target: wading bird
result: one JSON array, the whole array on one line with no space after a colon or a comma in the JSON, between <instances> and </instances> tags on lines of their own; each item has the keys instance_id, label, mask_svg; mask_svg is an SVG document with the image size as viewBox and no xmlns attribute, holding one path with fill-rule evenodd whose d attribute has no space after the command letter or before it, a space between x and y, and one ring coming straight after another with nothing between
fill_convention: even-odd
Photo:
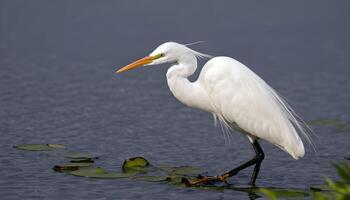
<instances>
[{"instance_id":1,"label":"wading bird","mask_svg":"<svg viewBox=\"0 0 350 200\"><path fill-rule=\"evenodd\" d=\"M250 166L255 165L253 173L250 180L250 184L254 185L259 172L262 161L264 158L264 153L258 142L259 139L264 139L277 146L291 155L294 159L298 159L304 156L304 147L301 137L303 137L310 141L306 126L284 100L262 79L247 67L233 58L221 56L210 59L204 66L201 71L197 81L192 82L187 79L196 71L198 57L212 57L195 51L185 45L173 42L166 42L155 49L150 55L136 61L116 71L117 74L141 66L146 66L167 63L172 63L166 74L168 86L175 97L187 106L197 108L211 113L217 118L226 126L231 129L237 130L247 136L253 147L256 154L254 158L234 169L219 176L200 176L197 181L188 181L186 183L194 186L204 184L220 181L226 182L226 179L235 175L240 171Z\"/></svg>"}]
</instances>

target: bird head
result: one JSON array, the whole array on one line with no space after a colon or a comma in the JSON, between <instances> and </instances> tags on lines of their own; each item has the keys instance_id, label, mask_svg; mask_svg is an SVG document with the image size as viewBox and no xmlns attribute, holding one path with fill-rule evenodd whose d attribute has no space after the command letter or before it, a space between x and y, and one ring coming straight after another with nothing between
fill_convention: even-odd
<instances>
[{"instance_id":1,"label":"bird head","mask_svg":"<svg viewBox=\"0 0 350 200\"><path fill-rule=\"evenodd\" d=\"M138 67L145 66L156 65L166 63L177 62L182 56L191 55L202 57L210 57L209 55L203 54L195 51L189 48L185 45L174 42L166 42L157 47L152 53L145 57L135 61L123 67L116 71L116 73L119 73L127 71Z\"/></svg>"}]
</instances>

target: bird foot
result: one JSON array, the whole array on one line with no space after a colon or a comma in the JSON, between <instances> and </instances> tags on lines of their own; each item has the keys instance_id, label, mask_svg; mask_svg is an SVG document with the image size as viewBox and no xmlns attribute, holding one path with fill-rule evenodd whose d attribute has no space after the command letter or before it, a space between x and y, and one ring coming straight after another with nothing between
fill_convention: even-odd
<instances>
[{"instance_id":1,"label":"bird foot","mask_svg":"<svg viewBox=\"0 0 350 200\"><path fill-rule=\"evenodd\" d=\"M226 181L229 176L228 174L222 174L224 175L214 176L205 176L199 175L197 180L191 181L186 178L184 178L183 177L182 182L186 184L186 186L192 186L190 187L206 185L212 184L218 182L223 182L227 184L227 182Z\"/></svg>"}]
</instances>

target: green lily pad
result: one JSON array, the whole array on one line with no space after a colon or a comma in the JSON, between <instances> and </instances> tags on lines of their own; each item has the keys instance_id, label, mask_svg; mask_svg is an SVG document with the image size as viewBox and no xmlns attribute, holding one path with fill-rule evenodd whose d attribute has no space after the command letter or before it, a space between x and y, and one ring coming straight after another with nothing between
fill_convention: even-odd
<instances>
[{"instance_id":1,"label":"green lily pad","mask_svg":"<svg viewBox=\"0 0 350 200\"><path fill-rule=\"evenodd\" d=\"M77 160L84 159L98 159L98 156L94 156L90 154L84 153L69 153L71 154L66 154L65 157L72 159L79 159Z\"/></svg>"},{"instance_id":2,"label":"green lily pad","mask_svg":"<svg viewBox=\"0 0 350 200\"><path fill-rule=\"evenodd\" d=\"M53 170L57 172L72 171L78 170L82 168L90 167L93 165L90 163L67 163L69 164L61 165L57 165L53 167Z\"/></svg>"},{"instance_id":3,"label":"green lily pad","mask_svg":"<svg viewBox=\"0 0 350 200\"><path fill-rule=\"evenodd\" d=\"M122 168L124 172L129 173L140 173L145 172L145 167L149 166L149 163L145 158L141 157L134 157L124 161Z\"/></svg>"},{"instance_id":4,"label":"green lily pad","mask_svg":"<svg viewBox=\"0 0 350 200\"><path fill-rule=\"evenodd\" d=\"M310 188L311 191L333 191L328 185L322 184L324 185L311 185Z\"/></svg>"},{"instance_id":5,"label":"green lily pad","mask_svg":"<svg viewBox=\"0 0 350 200\"><path fill-rule=\"evenodd\" d=\"M188 184L187 186L186 181L194 181L199 180L195 177L186 176L180 175L171 175L167 177L167 180L169 184L178 188L184 188L188 187ZM198 186L200 187L195 187L198 188L205 189L206 186Z\"/></svg>"},{"instance_id":6,"label":"green lily pad","mask_svg":"<svg viewBox=\"0 0 350 200\"><path fill-rule=\"evenodd\" d=\"M67 148L63 145L61 144L48 144L46 145L52 148L58 149L62 149Z\"/></svg>"},{"instance_id":7,"label":"green lily pad","mask_svg":"<svg viewBox=\"0 0 350 200\"><path fill-rule=\"evenodd\" d=\"M69 161L72 163L94 163L94 160L90 158L86 158L84 159L73 159Z\"/></svg>"},{"instance_id":8,"label":"green lily pad","mask_svg":"<svg viewBox=\"0 0 350 200\"><path fill-rule=\"evenodd\" d=\"M61 166L57 165L53 167L53 170L57 172L72 171L79 170L79 166Z\"/></svg>"},{"instance_id":9,"label":"green lily pad","mask_svg":"<svg viewBox=\"0 0 350 200\"><path fill-rule=\"evenodd\" d=\"M136 176L131 179L135 180L144 181L153 182L157 182L168 181L168 177L166 176Z\"/></svg>"},{"instance_id":10,"label":"green lily pad","mask_svg":"<svg viewBox=\"0 0 350 200\"><path fill-rule=\"evenodd\" d=\"M52 150L65 148L65 146L64 145L56 144L20 144L22 145L17 145L13 147L20 150L31 151L50 151Z\"/></svg>"},{"instance_id":11,"label":"green lily pad","mask_svg":"<svg viewBox=\"0 0 350 200\"><path fill-rule=\"evenodd\" d=\"M312 199L319 200L327 200L336 199L336 192L334 191L311 191ZM345 199L347 198L342 198ZM341 197L340 199L342 199Z\"/></svg>"},{"instance_id":12,"label":"green lily pad","mask_svg":"<svg viewBox=\"0 0 350 200\"><path fill-rule=\"evenodd\" d=\"M205 173L205 171L195 167L187 166L172 167L166 166L161 166L159 168L169 174L176 175L185 175L189 176L198 175L204 173Z\"/></svg>"},{"instance_id":13,"label":"green lily pad","mask_svg":"<svg viewBox=\"0 0 350 200\"><path fill-rule=\"evenodd\" d=\"M93 168L81 169L74 171L68 172L71 174L77 176L95 178L114 179L122 178L126 178L131 177L137 175L134 173L121 173L109 172L102 168L98 168Z\"/></svg>"},{"instance_id":14,"label":"green lily pad","mask_svg":"<svg viewBox=\"0 0 350 200\"><path fill-rule=\"evenodd\" d=\"M309 194L302 190L294 189L289 189L271 188L258 188L257 192L262 194L268 197L273 200L277 199L278 198L301 198L308 197L309 195Z\"/></svg>"},{"instance_id":15,"label":"green lily pad","mask_svg":"<svg viewBox=\"0 0 350 200\"><path fill-rule=\"evenodd\" d=\"M124 161L122 168L125 169L137 167L145 167L149 165L149 163L145 158L141 157L134 157Z\"/></svg>"}]
</instances>

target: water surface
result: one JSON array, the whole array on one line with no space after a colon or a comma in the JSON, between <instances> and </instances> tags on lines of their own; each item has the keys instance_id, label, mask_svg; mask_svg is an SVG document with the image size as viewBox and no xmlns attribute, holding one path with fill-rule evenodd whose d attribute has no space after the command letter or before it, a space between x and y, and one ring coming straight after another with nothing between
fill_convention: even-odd
<instances>
[{"instance_id":1,"label":"water surface","mask_svg":"<svg viewBox=\"0 0 350 200\"><path fill-rule=\"evenodd\" d=\"M149 67L118 75L112 72L112 65L122 66L135 59L150 53L156 46L167 41L186 43L205 39L205 44L193 46L196 50L214 55L225 55L233 57L250 67L285 97L305 120L324 119L337 119L349 124L349 102L350 48L349 1L276 2L214 1L158 1L0 1L0 150L0 196L4 199L248 199L247 194L230 190L221 192L190 189L178 189L163 183L152 183L127 180L99 180L75 177L65 174L56 173L51 169L54 165L67 162L63 155L68 152L91 152L101 156L98 165L117 172L123 160L133 156L144 156L152 163L178 166L185 165L200 167L215 175L233 168L254 155L246 137L235 133L230 144L225 141L219 128L214 127L212 116L204 112L185 107L173 97L167 87L165 75L168 66ZM261 142L266 155L257 184L266 187L307 188L312 184L322 184L323 176L336 177L330 162L342 160L344 156L350 154L349 148L350 132L320 125L312 127L316 133L317 157L309 145L305 158L296 161L282 151L268 143ZM66 145L68 150L49 152L22 152L11 147L21 143L57 143ZM230 180L234 184L240 185L248 183L251 170L246 170Z\"/></svg>"}]
</instances>

